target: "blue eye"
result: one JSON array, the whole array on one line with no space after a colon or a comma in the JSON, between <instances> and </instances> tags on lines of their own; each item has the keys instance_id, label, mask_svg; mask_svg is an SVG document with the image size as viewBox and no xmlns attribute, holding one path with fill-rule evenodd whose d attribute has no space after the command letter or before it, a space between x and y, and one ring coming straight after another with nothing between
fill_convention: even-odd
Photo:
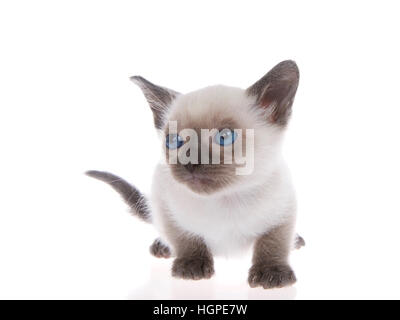
<instances>
[{"instance_id":1,"label":"blue eye","mask_svg":"<svg viewBox=\"0 0 400 320\"><path fill-rule=\"evenodd\" d=\"M235 141L237 137L237 133L230 129L223 129L216 134L214 139L216 143L222 146L226 146L230 145Z\"/></svg>"},{"instance_id":2,"label":"blue eye","mask_svg":"<svg viewBox=\"0 0 400 320\"><path fill-rule=\"evenodd\" d=\"M166 145L168 149L175 149L180 148L183 144L184 142L182 138L177 134L170 134L166 136Z\"/></svg>"}]
</instances>

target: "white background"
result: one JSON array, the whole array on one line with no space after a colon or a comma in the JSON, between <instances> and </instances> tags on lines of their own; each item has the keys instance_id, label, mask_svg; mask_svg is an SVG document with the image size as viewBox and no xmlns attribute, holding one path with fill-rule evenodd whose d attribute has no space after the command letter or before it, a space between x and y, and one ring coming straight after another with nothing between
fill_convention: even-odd
<instances>
[{"instance_id":1,"label":"white background","mask_svg":"<svg viewBox=\"0 0 400 320\"><path fill-rule=\"evenodd\" d=\"M157 1L2 1L0 5L0 270L0 298L210 298L299 298L400 298L400 277L399 130L400 112L399 92L400 57L399 34L399 6L397 1ZM137 73L156 83L184 92L219 83L246 88L279 62L286 59L296 60L302 73L284 153L292 171L299 199L298 231L304 236L308 246L292 255L292 263L299 280L294 287L276 290L249 289L246 282L250 258L216 261L216 278L195 282L172 279L169 271L171 260L157 260L149 255L148 247L156 236L153 228L128 215L126 206L109 187L82 174L87 169L107 170L126 178L145 192L149 190L153 168L159 158L159 144L153 127L151 113L139 89L127 79Z\"/></svg>"}]
</instances>

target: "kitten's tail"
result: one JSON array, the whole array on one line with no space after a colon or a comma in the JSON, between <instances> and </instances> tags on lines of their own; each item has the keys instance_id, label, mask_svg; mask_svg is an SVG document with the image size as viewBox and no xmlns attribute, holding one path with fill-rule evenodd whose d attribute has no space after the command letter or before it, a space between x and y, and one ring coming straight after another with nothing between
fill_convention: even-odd
<instances>
[{"instance_id":1,"label":"kitten's tail","mask_svg":"<svg viewBox=\"0 0 400 320\"><path fill-rule=\"evenodd\" d=\"M151 223L151 218L150 211L148 207L148 202L144 195L135 187L123 179L113 174L106 172L91 170L86 172L86 175L97 179L107 183L122 196L123 199L128 205L132 210L133 213L140 218L145 221Z\"/></svg>"}]
</instances>

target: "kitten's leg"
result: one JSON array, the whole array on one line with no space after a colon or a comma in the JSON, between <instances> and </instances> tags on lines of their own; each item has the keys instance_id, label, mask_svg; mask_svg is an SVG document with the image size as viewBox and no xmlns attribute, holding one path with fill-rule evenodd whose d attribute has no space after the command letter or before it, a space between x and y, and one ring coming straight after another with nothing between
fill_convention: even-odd
<instances>
[{"instance_id":1,"label":"kitten's leg","mask_svg":"<svg viewBox=\"0 0 400 320\"><path fill-rule=\"evenodd\" d=\"M210 278L214 273L214 266L212 254L203 240L199 237L194 236L181 229L171 217L171 215L168 211L167 206L160 201L159 206L160 213L159 218L161 224L162 224L164 236L165 238L171 246L171 251L176 258L173 262L172 269L172 276L185 279L194 279L194 280Z\"/></svg>"},{"instance_id":2,"label":"kitten's leg","mask_svg":"<svg viewBox=\"0 0 400 320\"><path fill-rule=\"evenodd\" d=\"M255 244L253 258L253 266L250 268L249 273L248 281L251 287L261 286L265 289L283 287L295 283L296 279L295 275L288 263L288 258L292 243L292 232L293 228L291 223L286 223L273 229L259 238Z\"/></svg>"},{"instance_id":3,"label":"kitten's leg","mask_svg":"<svg viewBox=\"0 0 400 320\"><path fill-rule=\"evenodd\" d=\"M166 244L164 244L160 238L156 238L153 243L150 247L150 253L154 256L158 258L170 258L171 256L171 252L169 248Z\"/></svg>"},{"instance_id":4,"label":"kitten's leg","mask_svg":"<svg viewBox=\"0 0 400 320\"><path fill-rule=\"evenodd\" d=\"M197 280L210 278L214 273L214 264L212 255L204 242L201 238L195 237L185 234L180 234L175 244L174 248L177 256L173 263L172 270L172 276L180 278Z\"/></svg>"}]
</instances>

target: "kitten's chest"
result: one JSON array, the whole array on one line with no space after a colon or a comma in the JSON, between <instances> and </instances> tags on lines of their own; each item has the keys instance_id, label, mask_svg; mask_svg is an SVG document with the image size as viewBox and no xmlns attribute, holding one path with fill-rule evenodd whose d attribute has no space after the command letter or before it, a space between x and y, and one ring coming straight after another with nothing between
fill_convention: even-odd
<instances>
[{"instance_id":1,"label":"kitten's chest","mask_svg":"<svg viewBox=\"0 0 400 320\"><path fill-rule=\"evenodd\" d=\"M184 229L190 232L200 235L210 247L214 254L229 254L249 246L257 236L267 231L272 227L279 223L281 216L275 207L276 207L271 199L265 198L243 203L239 199L226 198L218 199L203 199L195 198L177 199L169 204L174 220Z\"/></svg>"}]
</instances>

